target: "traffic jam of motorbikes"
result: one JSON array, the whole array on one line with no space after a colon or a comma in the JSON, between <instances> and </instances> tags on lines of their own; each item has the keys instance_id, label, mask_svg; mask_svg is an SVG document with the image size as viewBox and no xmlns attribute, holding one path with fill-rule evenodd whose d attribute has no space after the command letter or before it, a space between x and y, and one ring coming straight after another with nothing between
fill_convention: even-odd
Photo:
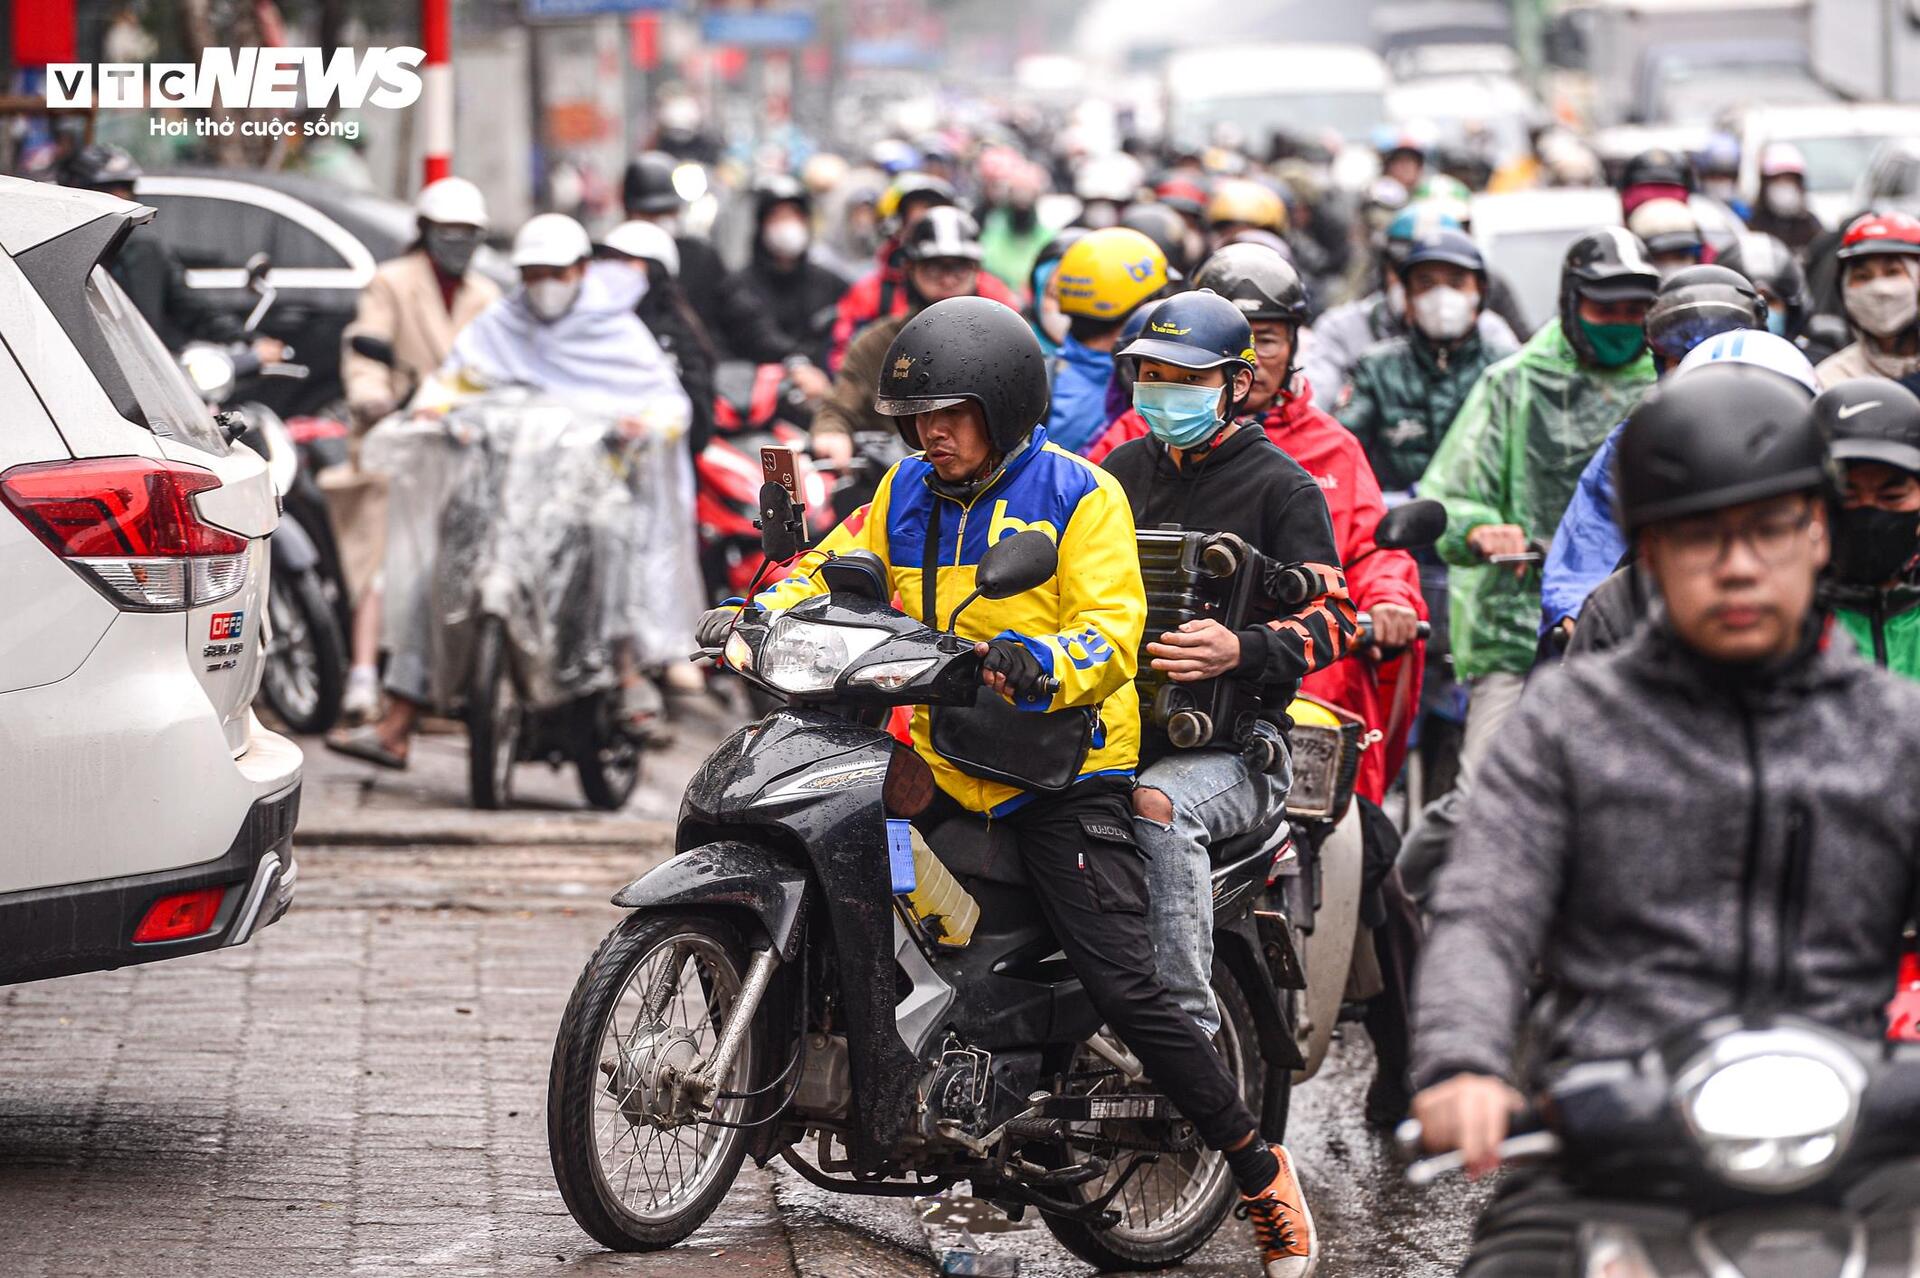
<instances>
[{"instance_id":1,"label":"traffic jam of motorbikes","mask_svg":"<svg viewBox=\"0 0 1920 1278\"><path fill-rule=\"evenodd\" d=\"M1345 6L866 0L797 5L53 0L9 12L0 107L0 567L11 603L0 631L0 1274L523 1274L546 1268L702 1276L1179 1272L1240 1278L1907 1278L1920 1257L1920 9L1881 0L1372 0Z\"/></svg>"}]
</instances>

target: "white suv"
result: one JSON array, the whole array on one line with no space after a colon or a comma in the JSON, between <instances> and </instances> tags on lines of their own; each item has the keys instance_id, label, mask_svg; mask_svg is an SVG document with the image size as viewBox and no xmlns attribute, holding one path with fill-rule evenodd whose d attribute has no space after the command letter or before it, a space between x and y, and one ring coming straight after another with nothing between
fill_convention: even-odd
<instances>
[{"instance_id":1,"label":"white suv","mask_svg":"<svg viewBox=\"0 0 1920 1278\"><path fill-rule=\"evenodd\" d=\"M230 441L102 263L152 211L108 196L0 177L0 593L0 943L0 985L126 965L238 944L286 911L296 877L290 838L298 811L302 758L295 744L262 728L248 709L261 678L269 535L278 521L278 500L261 456Z\"/></svg>"}]
</instances>

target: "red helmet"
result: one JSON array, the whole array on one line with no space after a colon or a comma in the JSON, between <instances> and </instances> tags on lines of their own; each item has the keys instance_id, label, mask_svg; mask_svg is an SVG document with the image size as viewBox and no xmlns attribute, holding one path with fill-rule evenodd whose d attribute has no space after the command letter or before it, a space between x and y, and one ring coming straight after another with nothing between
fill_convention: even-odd
<instances>
[{"instance_id":1,"label":"red helmet","mask_svg":"<svg viewBox=\"0 0 1920 1278\"><path fill-rule=\"evenodd\" d=\"M1837 258L1842 262L1865 256L1887 254L1920 256L1920 220L1902 212L1862 214L1846 228Z\"/></svg>"}]
</instances>

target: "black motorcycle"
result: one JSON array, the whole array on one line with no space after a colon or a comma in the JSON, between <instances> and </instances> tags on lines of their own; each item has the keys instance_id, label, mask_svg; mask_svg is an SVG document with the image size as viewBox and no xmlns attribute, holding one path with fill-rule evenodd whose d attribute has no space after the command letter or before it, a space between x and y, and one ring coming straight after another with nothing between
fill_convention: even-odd
<instances>
[{"instance_id":1,"label":"black motorcycle","mask_svg":"<svg viewBox=\"0 0 1920 1278\"><path fill-rule=\"evenodd\" d=\"M881 561L856 551L819 568L827 592L780 613L744 612L721 654L726 664L788 703L720 745L689 786L678 825L677 855L613 897L632 913L608 936L581 974L559 1030L549 1081L549 1149L563 1200L585 1231L614 1250L665 1249L692 1234L725 1196L744 1159L784 1158L803 1178L834 1192L897 1196L933 1194L960 1180L1017 1218L1033 1207L1066 1248L1101 1268L1153 1269L1178 1264L1214 1235L1237 1196L1225 1160L1205 1148L1098 1017L1044 921L1008 835L981 819L954 818L927 832L923 856L912 853L907 818L926 810L935 786L928 765L883 728L895 705L971 705L981 687L974 644L894 611ZM1253 1112L1263 1115L1268 1072L1301 1066L1275 976L1298 983L1284 919L1254 912L1286 843L1280 822L1214 848L1215 990L1223 1016L1215 1042ZM1008 598L1046 582L1057 569L1052 541L1028 531L1000 541L980 560L975 598ZM779 530L792 508L763 493L763 528ZM768 534L770 559L792 550Z\"/></svg>"},{"instance_id":2,"label":"black motorcycle","mask_svg":"<svg viewBox=\"0 0 1920 1278\"><path fill-rule=\"evenodd\" d=\"M280 416L258 398L265 386L305 380L309 369L288 359L265 364L245 340L231 344L192 342L181 351L180 362L204 401L218 412L227 434L265 457L285 515L270 538L267 651L259 695L273 712L294 733L320 734L334 726L340 714L349 661L347 636L351 631L351 603L325 498L316 481L309 449L296 443ZM266 279L271 264L266 254L257 254L247 263L248 286L258 297L243 330L249 339L274 303L276 293Z\"/></svg>"},{"instance_id":3,"label":"black motorcycle","mask_svg":"<svg viewBox=\"0 0 1920 1278\"><path fill-rule=\"evenodd\" d=\"M1539 1224L1573 1225L1579 1254L1573 1273L1627 1278L1893 1278L1920 1272L1920 1056L1914 1048L1848 1037L1792 1016L1726 1016L1689 1029L1637 1058L1587 1062L1564 1067L1515 1124L1501 1152L1509 1162L1544 1164L1573 1191L1540 1207ZM1407 1179L1425 1185L1463 1164L1457 1153L1412 1164ZM1421 1125L1409 1120L1398 1136L1408 1156L1420 1147Z\"/></svg>"}]
</instances>

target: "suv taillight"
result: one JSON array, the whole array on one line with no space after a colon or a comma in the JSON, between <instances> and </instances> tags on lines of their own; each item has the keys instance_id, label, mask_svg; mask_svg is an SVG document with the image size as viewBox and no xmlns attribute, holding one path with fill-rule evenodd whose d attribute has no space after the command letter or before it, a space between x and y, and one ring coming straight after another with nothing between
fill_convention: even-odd
<instances>
[{"instance_id":1,"label":"suv taillight","mask_svg":"<svg viewBox=\"0 0 1920 1278\"><path fill-rule=\"evenodd\" d=\"M236 593L246 581L249 540L199 519L192 495L221 486L218 476L202 468L137 456L18 465L0 474L0 499L31 532L123 609L143 611L180 610L212 602Z\"/></svg>"}]
</instances>

